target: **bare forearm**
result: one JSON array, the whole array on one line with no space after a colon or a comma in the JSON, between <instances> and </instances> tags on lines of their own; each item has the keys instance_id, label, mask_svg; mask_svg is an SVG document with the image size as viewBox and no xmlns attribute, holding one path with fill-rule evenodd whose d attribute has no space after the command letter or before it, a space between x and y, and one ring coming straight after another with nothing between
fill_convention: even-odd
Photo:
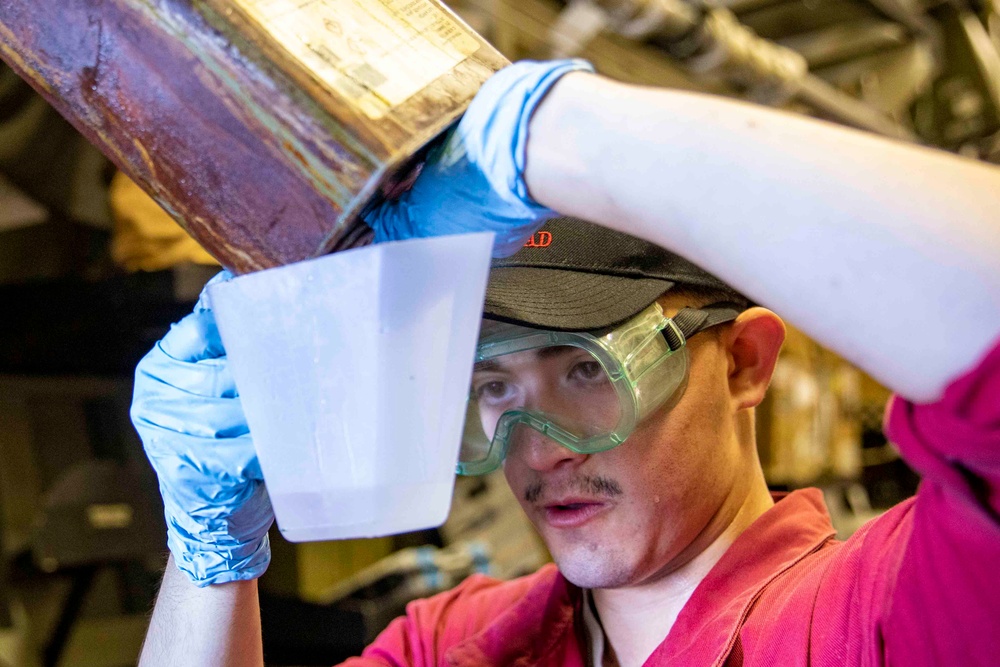
<instances>
[{"instance_id":1,"label":"bare forearm","mask_svg":"<svg viewBox=\"0 0 1000 667\"><path fill-rule=\"evenodd\" d=\"M176 567L171 556L167 565L139 663L141 667L186 665L192 667L224 667L263 666L263 660L259 606L256 580L244 581L198 588Z\"/></svg>"},{"instance_id":2,"label":"bare forearm","mask_svg":"<svg viewBox=\"0 0 1000 667\"><path fill-rule=\"evenodd\" d=\"M685 255L779 312L901 393L918 400L934 398L950 380L976 362L1000 333L1000 169L927 149L882 140L874 136L748 104L682 92L626 86L592 75L570 74L555 86L532 120L526 179L533 196L544 205L640 236Z\"/></svg>"}]
</instances>

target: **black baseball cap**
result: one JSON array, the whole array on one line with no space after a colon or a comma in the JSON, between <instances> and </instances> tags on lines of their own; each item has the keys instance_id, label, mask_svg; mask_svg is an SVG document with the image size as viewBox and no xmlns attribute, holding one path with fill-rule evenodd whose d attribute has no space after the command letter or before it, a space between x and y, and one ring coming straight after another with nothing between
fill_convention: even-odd
<instances>
[{"instance_id":1,"label":"black baseball cap","mask_svg":"<svg viewBox=\"0 0 1000 667\"><path fill-rule=\"evenodd\" d=\"M643 310L664 293L677 286L701 291L712 290L734 293L733 288L689 261L656 245L629 235L575 218L561 217L549 221L514 255L492 261L483 316L492 319L552 330L598 330L624 322Z\"/></svg>"}]
</instances>

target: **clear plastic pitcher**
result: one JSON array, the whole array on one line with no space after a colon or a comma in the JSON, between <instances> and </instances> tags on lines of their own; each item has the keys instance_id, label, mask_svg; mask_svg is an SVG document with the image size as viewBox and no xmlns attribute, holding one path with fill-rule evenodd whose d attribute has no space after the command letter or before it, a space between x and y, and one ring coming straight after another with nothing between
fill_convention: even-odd
<instances>
[{"instance_id":1,"label":"clear plastic pitcher","mask_svg":"<svg viewBox=\"0 0 1000 667\"><path fill-rule=\"evenodd\" d=\"M421 239L370 246L246 275L212 286L209 293L282 535L293 541L372 537L427 528L443 524L450 504L470 379L494 235L483 233Z\"/></svg>"}]
</instances>

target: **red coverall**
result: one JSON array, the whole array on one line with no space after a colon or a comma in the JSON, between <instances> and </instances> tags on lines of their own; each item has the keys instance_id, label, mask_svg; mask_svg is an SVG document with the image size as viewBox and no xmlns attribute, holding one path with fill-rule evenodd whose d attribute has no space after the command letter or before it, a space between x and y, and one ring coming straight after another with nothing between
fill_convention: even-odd
<instances>
[{"instance_id":1,"label":"red coverall","mask_svg":"<svg viewBox=\"0 0 1000 667\"><path fill-rule=\"evenodd\" d=\"M919 406L896 397L890 402L886 419L887 435L924 479L916 495L868 523L844 543L836 540L819 490L799 490L782 498L739 537L693 593L668 634L646 664L692 667L713 665L778 667L809 665L836 667L892 665L1000 665L1000 344L971 372L951 385L940 402ZM505 583L476 575L449 592L409 604L406 616L395 620L363 654L345 665L556 666L585 667L587 642L581 612L582 593L550 565L525 578Z\"/></svg>"}]
</instances>

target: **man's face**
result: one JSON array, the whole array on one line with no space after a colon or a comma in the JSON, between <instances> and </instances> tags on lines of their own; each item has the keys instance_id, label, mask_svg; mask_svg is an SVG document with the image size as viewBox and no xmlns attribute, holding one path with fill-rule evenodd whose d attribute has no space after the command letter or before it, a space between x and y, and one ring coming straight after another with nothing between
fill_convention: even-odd
<instances>
[{"instance_id":1,"label":"man's face","mask_svg":"<svg viewBox=\"0 0 1000 667\"><path fill-rule=\"evenodd\" d=\"M715 539L720 533L748 470L757 461L736 436L736 411L729 390L730 357L725 347L725 337L704 331L688 342L691 358L690 378L680 400L645 419L621 446L594 455L577 454L528 427L517 427L504 464L505 476L520 503L540 533L563 574L577 586L592 588L613 588L647 583L683 565ZM662 302L669 313L684 303ZM522 362L529 363L534 352L526 352Z\"/></svg>"}]
</instances>

